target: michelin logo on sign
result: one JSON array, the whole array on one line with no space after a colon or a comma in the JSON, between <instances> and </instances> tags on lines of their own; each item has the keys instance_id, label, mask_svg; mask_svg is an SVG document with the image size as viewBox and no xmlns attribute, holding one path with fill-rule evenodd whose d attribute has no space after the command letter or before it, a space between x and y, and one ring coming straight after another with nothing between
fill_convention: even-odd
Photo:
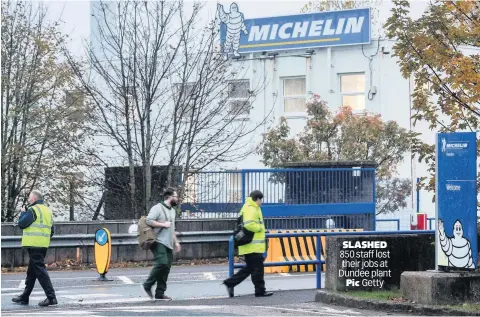
<instances>
[{"instance_id":1,"label":"michelin logo on sign","mask_svg":"<svg viewBox=\"0 0 480 317\"><path fill-rule=\"evenodd\" d=\"M446 139L444 138L441 139L442 147L442 152L446 152L448 150L463 150L468 149L468 142L451 142L447 143Z\"/></svg>"},{"instance_id":2,"label":"michelin logo on sign","mask_svg":"<svg viewBox=\"0 0 480 317\"><path fill-rule=\"evenodd\" d=\"M217 20L220 24L220 36L224 54L233 54L236 58L242 53L320 47L345 45L364 44L370 43L370 8L315 13L287 16L251 19L245 19L237 3L233 2L228 13L222 5L217 4Z\"/></svg>"},{"instance_id":3,"label":"michelin logo on sign","mask_svg":"<svg viewBox=\"0 0 480 317\"><path fill-rule=\"evenodd\" d=\"M281 24L264 25L260 26L255 25L251 27L251 31L247 41L251 42L273 40L279 39L280 40L292 39L312 37L337 35L355 33L360 33L364 22L364 17L355 18L355 16L347 19L341 18L335 25L333 19L298 22L292 23L292 22Z\"/></svg>"},{"instance_id":4,"label":"michelin logo on sign","mask_svg":"<svg viewBox=\"0 0 480 317\"><path fill-rule=\"evenodd\" d=\"M469 145L468 142L447 142L445 138L441 138L441 152L447 154L445 155L451 157L455 156L455 155L454 151L463 150L467 150Z\"/></svg>"}]
</instances>

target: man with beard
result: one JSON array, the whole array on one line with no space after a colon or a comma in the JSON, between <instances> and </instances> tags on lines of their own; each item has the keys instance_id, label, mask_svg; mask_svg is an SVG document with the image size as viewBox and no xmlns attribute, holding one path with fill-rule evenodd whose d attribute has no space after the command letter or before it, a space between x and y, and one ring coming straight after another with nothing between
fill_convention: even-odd
<instances>
[{"instance_id":1,"label":"man with beard","mask_svg":"<svg viewBox=\"0 0 480 317\"><path fill-rule=\"evenodd\" d=\"M157 234L156 242L152 246L151 251L153 252L155 264L147 280L143 283L143 287L148 296L153 299L153 297L158 300L170 300L172 299L164 294L167 288L167 282L173 259L173 252L180 252L181 248L175 233L175 220L176 212L173 207L178 206L178 195L175 189L169 188L164 193L164 201L152 207L146 219L148 225L152 227ZM155 283L157 284L154 297L151 289Z\"/></svg>"}]
</instances>

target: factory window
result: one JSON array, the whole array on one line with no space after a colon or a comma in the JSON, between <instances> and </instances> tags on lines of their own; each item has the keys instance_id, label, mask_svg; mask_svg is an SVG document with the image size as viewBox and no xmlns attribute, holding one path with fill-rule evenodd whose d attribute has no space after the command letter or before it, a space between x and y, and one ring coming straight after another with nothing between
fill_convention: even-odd
<instances>
[{"instance_id":1,"label":"factory window","mask_svg":"<svg viewBox=\"0 0 480 317\"><path fill-rule=\"evenodd\" d=\"M355 111L361 111L365 110L365 94L366 82L364 73L357 73L353 74L340 74L340 89L342 97L342 106L347 106L351 107Z\"/></svg>"},{"instance_id":2,"label":"factory window","mask_svg":"<svg viewBox=\"0 0 480 317\"><path fill-rule=\"evenodd\" d=\"M236 80L228 83L228 110L230 115L236 117L248 116L250 114L251 106L250 95L251 97L250 86L250 80Z\"/></svg>"},{"instance_id":3,"label":"factory window","mask_svg":"<svg viewBox=\"0 0 480 317\"><path fill-rule=\"evenodd\" d=\"M284 110L286 112L292 112L297 113L302 112L306 112L306 81L305 77L297 77L293 78L287 78L283 79L283 88Z\"/></svg>"}]
</instances>

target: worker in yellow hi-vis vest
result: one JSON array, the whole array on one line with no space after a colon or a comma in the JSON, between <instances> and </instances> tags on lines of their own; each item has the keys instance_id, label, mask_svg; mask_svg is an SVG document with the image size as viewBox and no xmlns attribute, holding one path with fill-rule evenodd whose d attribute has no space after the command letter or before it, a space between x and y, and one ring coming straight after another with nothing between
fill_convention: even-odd
<instances>
[{"instance_id":1,"label":"worker in yellow hi-vis vest","mask_svg":"<svg viewBox=\"0 0 480 317\"><path fill-rule=\"evenodd\" d=\"M22 294L16 297L12 298L13 302L23 305L28 305L30 295L34 287L36 280L38 279L47 297L44 301L40 302L38 305L44 307L46 306L57 305L56 295L44 262L48 247L50 246L50 240L54 233L52 212L43 202L43 195L38 191L34 190L29 195L27 208L24 208L19 218L18 225L23 230L22 243L22 247L26 249L29 255L29 262L25 284L25 288Z\"/></svg>"},{"instance_id":2,"label":"worker in yellow hi-vis vest","mask_svg":"<svg viewBox=\"0 0 480 317\"><path fill-rule=\"evenodd\" d=\"M266 297L274 294L266 291L264 277L264 254L266 251L266 246L265 227L261 208L263 196L262 191L256 190L250 194L241 210L239 215L242 219L243 228L249 232L250 236L253 232L252 240L247 244L238 246L238 254L245 256L246 267L243 268L234 275L223 282L227 289L229 297L234 297L234 287L238 285L250 275L255 288L255 297Z\"/></svg>"}]
</instances>

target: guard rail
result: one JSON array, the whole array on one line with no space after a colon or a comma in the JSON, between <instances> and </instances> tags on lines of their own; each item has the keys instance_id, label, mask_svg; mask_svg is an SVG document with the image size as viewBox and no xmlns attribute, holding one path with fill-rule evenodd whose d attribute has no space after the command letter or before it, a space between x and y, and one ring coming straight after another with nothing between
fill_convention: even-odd
<instances>
[{"instance_id":1,"label":"guard rail","mask_svg":"<svg viewBox=\"0 0 480 317\"><path fill-rule=\"evenodd\" d=\"M232 234L232 231L192 231L190 232L178 232L177 236L180 242L185 244L198 243L227 242ZM51 240L50 248L60 248L94 246L95 234L75 234L73 235L54 235ZM113 246L124 245L137 245L137 234L111 234L111 241ZM21 236L1 236L1 249L14 249L21 248Z\"/></svg>"}]
</instances>

